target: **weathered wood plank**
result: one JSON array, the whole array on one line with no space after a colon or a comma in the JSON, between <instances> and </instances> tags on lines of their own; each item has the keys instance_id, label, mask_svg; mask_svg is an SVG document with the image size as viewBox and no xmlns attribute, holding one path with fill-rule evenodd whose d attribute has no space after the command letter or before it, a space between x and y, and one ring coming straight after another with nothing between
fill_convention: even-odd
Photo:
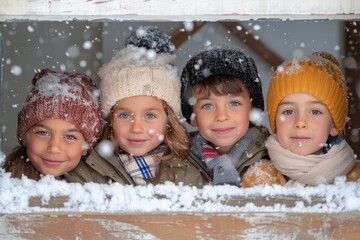
<instances>
[{"instance_id":1,"label":"weathered wood plank","mask_svg":"<svg viewBox=\"0 0 360 240\"><path fill-rule=\"evenodd\" d=\"M334 214L328 213L248 213L208 214L186 213L136 214L118 213L114 214L92 213L51 213L0 215L0 239L13 239L17 238L28 239L357 239L360 235L360 212L339 213Z\"/></svg>"},{"instance_id":2,"label":"weathered wood plank","mask_svg":"<svg viewBox=\"0 0 360 240\"><path fill-rule=\"evenodd\" d=\"M250 203L258 207L265 206L269 206L269 207L281 204L282 206L291 208L295 206L300 203L307 207L308 206L313 206L317 204L326 204L326 199L321 197L313 197L307 200L300 197L294 196L279 196L273 197L265 197L247 196L233 197L224 199L221 203L225 205L233 206L238 207L243 207ZM40 208L49 209L64 208L67 201L70 199L69 196L60 196L56 197L51 197L48 201L44 202L41 197L31 197L29 200L29 208ZM202 201L206 202L205 200Z\"/></svg>"},{"instance_id":3,"label":"weathered wood plank","mask_svg":"<svg viewBox=\"0 0 360 240\"><path fill-rule=\"evenodd\" d=\"M359 18L360 12L360 0L328 0L325 5L322 0L304 0L300 3L296 0L288 0L285 5L284 0L226 0L222 1L214 0L173 0L171 1L165 0L79 0L75 1L71 0L2 0L0 11L0 21L16 19L49 20L94 19L131 20L166 20L175 21L208 20L222 20L226 19L239 20L265 18L298 19L298 18L325 19L331 18L350 19Z\"/></svg>"}]
</instances>

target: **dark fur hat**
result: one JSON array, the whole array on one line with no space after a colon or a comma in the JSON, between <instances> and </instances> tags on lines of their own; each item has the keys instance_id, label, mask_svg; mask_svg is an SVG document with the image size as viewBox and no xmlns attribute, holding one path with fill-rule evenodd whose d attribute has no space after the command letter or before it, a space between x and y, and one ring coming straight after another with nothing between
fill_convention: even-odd
<instances>
[{"instance_id":1,"label":"dark fur hat","mask_svg":"<svg viewBox=\"0 0 360 240\"><path fill-rule=\"evenodd\" d=\"M192 111L192 107L189 103L189 98L192 94L192 87L198 83L212 76L230 76L239 78L249 91L252 99L253 107L264 110L264 103L261 82L256 65L254 60L243 52L240 48L228 47L213 47L200 52L191 58L184 67L181 78L182 85L181 92L181 106L183 115L189 123Z\"/></svg>"}]
</instances>

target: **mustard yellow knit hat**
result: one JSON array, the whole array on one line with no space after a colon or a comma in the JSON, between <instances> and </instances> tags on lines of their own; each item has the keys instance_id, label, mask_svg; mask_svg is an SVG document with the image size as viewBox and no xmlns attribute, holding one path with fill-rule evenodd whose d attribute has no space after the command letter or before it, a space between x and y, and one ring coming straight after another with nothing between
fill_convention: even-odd
<instances>
[{"instance_id":1,"label":"mustard yellow knit hat","mask_svg":"<svg viewBox=\"0 0 360 240\"><path fill-rule=\"evenodd\" d=\"M346 118L348 113L346 81L340 69L339 63L333 55L323 52L314 52L311 56L295 60L287 61L277 68L271 79L267 96L267 109L269 116L270 127L275 134L276 130L276 121L275 119L278 107L283 98L290 94L297 93L307 93L317 98L326 105L331 115L336 128L341 134L344 129L346 124Z\"/></svg>"}]
</instances>

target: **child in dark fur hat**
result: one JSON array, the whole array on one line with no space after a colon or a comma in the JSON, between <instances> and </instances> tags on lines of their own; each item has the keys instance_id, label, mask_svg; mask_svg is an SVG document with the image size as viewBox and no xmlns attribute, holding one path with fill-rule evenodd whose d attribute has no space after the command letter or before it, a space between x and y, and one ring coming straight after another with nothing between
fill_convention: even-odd
<instances>
[{"instance_id":1,"label":"child in dark fur hat","mask_svg":"<svg viewBox=\"0 0 360 240\"><path fill-rule=\"evenodd\" d=\"M182 72L182 112L188 123L199 129L192 139L192 152L191 157L198 161L212 178L214 185L228 184L237 186L241 186L241 177L247 171L248 167L259 161L268 157L264 143L269 134L267 128L256 126L250 122L250 115L253 110L261 112L264 108L264 104L261 83L254 60L238 48L222 47L213 47L200 52L188 61Z\"/></svg>"}]
</instances>

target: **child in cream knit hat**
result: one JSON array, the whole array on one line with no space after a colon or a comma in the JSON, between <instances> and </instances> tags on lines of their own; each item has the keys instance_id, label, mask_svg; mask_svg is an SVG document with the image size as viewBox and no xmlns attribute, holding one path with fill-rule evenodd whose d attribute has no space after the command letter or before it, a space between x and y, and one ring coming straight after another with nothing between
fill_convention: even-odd
<instances>
[{"instance_id":1,"label":"child in cream knit hat","mask_svg":"<svg viewBox=\"0 0 360 240\"><path fill-rule=\"evenodd\" d=\"M350 181L360 179L360 163L356 163L354 152L343 137L348 110L346 82L340 68L338 61L330 54L322 52L315 52L311 56L300 59L285 62L279 67L272 77L267 96L267 107L270 125L273 133L268 139L266 145L274 167L282 173L288 180L284 186L308 185L313 186L333 183L336 177L346 175ZM266 175L267 167L260 164L253 168L245 181L249 180L249 186L257 184L251 183L250 178L257 179L259 175ZM270 167L269 163L265 164Z\"/></svg>"},{"instance_id":2,"label":"child in cream knit hat","mask_svg":"<svg viewBox=\"0 0 360 240\"><path fill-rule=\"evenodd\" d=\"M180 82L174 64L174 52L175 48L169 37L154 26L139 27L127 40L127 46L120 51L106 64L99 71L100 81L102 115L107 122L103 132L103 139L111 143L110 147L114 150L109 154L100 146L108 146L103 141L86 162L67 175L68 181L83 182L96 182L100 183L117 182L124 184L139 185L150 183L156 184L169 181L197 186L201 186L207 181L198 168L187 161L190 145L189 136L185 128L179 120L180 108Z\"/></svg>"}]
</instances>

